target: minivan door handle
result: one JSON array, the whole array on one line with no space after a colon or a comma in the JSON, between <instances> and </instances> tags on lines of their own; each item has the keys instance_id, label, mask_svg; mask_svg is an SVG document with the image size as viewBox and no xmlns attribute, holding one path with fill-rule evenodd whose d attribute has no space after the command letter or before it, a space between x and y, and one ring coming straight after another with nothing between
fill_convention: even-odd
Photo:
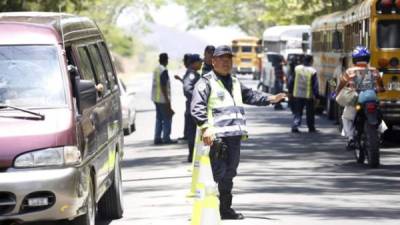
<instances>
[{"instance_id":1,"label":"minivan door handle","mask_svg":"<svg viewBox=\"0 0 400 225\"><path fill-rule=\"evenodd\" d=\"M96 117L97 117L96 113L92 113L89 118L90 118L90 121L92 126L95 131L96 128Z\"/></svg>"}]
</instances>

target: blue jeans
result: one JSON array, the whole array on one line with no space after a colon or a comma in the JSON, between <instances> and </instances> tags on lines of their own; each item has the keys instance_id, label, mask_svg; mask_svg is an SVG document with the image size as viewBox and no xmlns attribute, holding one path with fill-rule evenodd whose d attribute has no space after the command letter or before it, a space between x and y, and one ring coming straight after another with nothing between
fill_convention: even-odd
<instances>
[{"instance_id":1,"label":"blue jeans","mask_svg":"<svg viewBox=\"0 0 400 225\"><path fill-rule=\"evenodd\" d=\"M167 104L161 103L155 103L156 109L156 120L155 131L155 135L154 139L156 140L160 140L167 141L171 140L170 137L172 120L172 116L168 114L167 108ZM161 136L162 134L163 138L161 140Z\"/></svg>"}]
</instances>

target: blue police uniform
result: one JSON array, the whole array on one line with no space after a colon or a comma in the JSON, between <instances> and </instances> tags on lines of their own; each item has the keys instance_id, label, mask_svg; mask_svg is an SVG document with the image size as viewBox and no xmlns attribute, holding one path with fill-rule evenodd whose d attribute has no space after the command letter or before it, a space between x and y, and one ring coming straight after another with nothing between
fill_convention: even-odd
<instances>
[{"instance_id":1,"label":"blue police uniform","mask_svg":"<svg viewBox=\"0 0 400 225\"><path fill-rule=\"evenodd\" d=\"M240 83L239 80L231 75L223 76L218 75L215 71L212 71L200 78L195 87L191 104L191 114L195 120L197 125L201 128L210 124L210 113L215 114L212 124L217 131L217 135L227 147L226 157L220 158L211 158L211 162L214 179L218 184L221 217L227 219L240 219L244 218L241 214L237 214L231 207L232 203L232 197L233 179L236 175L240 159L240 148L242 137L248 133L241 127L245 127L244 108L240 105L245 104L264 106L269 105L268 96L260 92L254 91ZM225 99L231 99L227 102L235 101L234 107L227 105L220 107L214 103L210 103L217 98ZM211 145L211 152L216 151L216 145ZM212 90L218 83L218 90ZM223 113L230 110L234 110L225 114ZM233 114L237 115L233 117L228 116ZM222 110L218 114L218 108Z\"/></svg>"},{"instance_id":2,"label":"blue police uniform","mask_svg":"<svg viewBox=\"0 0 400 225\"><path fill-rule=\"evenodd\" d=\"M196 130L196 126L195 122L191 116L190 113L190 104L192 100L192 95L195 85L200 78L200 74L196 71L192 69L188 69L184 76L183 80L183 84L184 94L186 98L186 106L185 115L186 129L188 141L189 154L188 155L188 162L192 162L193 152L195 140Z\"/></svg>"}]
</instances>

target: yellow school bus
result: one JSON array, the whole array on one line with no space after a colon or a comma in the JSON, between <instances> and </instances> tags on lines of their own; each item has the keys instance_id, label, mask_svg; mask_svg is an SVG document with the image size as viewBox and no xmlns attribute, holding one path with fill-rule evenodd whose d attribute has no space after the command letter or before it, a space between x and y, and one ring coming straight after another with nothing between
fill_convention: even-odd
<instances>
[{"instance_id":1,"label":"yellow school bus","mask_svg":"<svg viewBox=\"0 0 400 225\"><path fill-rule=\"evenodd\" d=\"M258 79L260 74L261 63L261 59L260 55L261 51L261 39L254 37L245 37L247 38L234 39L232 42L232 49L234 54L233 63L233 72L237 74L252 74L254 79Z\"/></svg>"},{"instance_id":2,"label":"yellow school bus","mask_svg":"<svg viewBox=\"0 0 400 225\"><path fill-rule=\"evenodd\" d=\"M325 96L324 100L326 110L329 117L338 119L340 114L340 109L330 97L334 91L338 82L339 77L348 67L352 66L351 53L355 46L360 45L366 46L371 51L371 66L378 68L384 81L386 92L378 94L385 122L390 126L400 124L400 32L400 0L366 0L361 3L356 5L345 11L337 12L317 18L312 24L312 52L314 56L314 65L317 69L320 87L319 94Z\"/></svg>"}]
</instances>

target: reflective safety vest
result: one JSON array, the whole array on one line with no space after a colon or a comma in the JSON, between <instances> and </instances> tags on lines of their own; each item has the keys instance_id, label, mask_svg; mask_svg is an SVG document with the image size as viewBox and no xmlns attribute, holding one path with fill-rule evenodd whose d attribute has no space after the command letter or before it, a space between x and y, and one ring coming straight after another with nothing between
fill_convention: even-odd
<instances>
[{"instance_id":1,"label":"reflective safety vest","mask_svg":"<svg viewBox=\"0 0 400 225\"><path fill-rule=\"evenodd\" d=\"M164 66L160 65L154 70L153 74L152 91L152 101L156 103L166 103L166 101L165 97L162 92L161 87L161 75L166 69ZM170 100L170 82L168 79L167 88L166 86L168 97Z\"/></svg>"},{"instance_id":2,"label":"reflective safety vest","mask_svg":"<svg viewBox=\"0 0 400 225\"><path fill-rule=\"evenodd\" d=\"M207 109L208 119L208 123L212 128L216 136L216 137L220 137L239 136L247 137L248 131L247 131L245 115L242 99L241 86L239 81L236 77L232 77L232 96L229 92L224 86L221 80L218 79L214 73L215 72L211 72L207 75L212 75L210 82L211 91L209 96Z\"/></svg>"},{"instance_id":3,"label":"reflective safety vest","mask_svg":"<svg viewBox=\"0 0 400 225\"><path fill-rule=\"evenodd\" d=\"M305 65L300 65L295 68L295 79L294 83L293 96L298 98L302 98L311 99L312 97L312 77L316 72L316 71L313 67L303 66Z\"/></svg>"}]
</instances>

